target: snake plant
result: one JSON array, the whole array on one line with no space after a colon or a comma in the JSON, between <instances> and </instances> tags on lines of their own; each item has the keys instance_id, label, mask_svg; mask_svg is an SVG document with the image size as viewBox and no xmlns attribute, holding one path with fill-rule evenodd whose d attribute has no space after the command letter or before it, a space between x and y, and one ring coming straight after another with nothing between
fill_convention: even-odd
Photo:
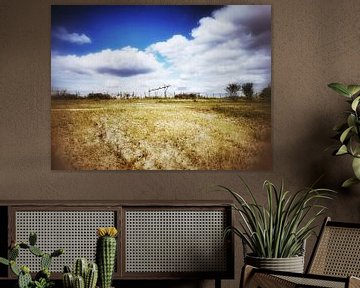
<instances>
[{"instance_id":1,"label":"snake plant","mask_svg":"<svg viewBox=\"0 0 360 288\"><path fill-rule=\"evenodd\" d=\"M232 206L240 215L239 227L232 226L225 229L225 234L232 232L243 240L244 245L248 245L254 257L279 258L286 258L301 255L305 241L314 231L318 217L324 214L326 207L318 204L318 200L327 199L331 199L334 191L327 189L304 188L294 193L285 190L282 182L280 189L266 179L263 186L267 194L267 201L266 205L261 205L256 199L254 194L242 178L246 193L252 201L248 201L238 193L224 186L219 186L230 193L234 198L236 203Z\"/></svg>"}]
</instances>

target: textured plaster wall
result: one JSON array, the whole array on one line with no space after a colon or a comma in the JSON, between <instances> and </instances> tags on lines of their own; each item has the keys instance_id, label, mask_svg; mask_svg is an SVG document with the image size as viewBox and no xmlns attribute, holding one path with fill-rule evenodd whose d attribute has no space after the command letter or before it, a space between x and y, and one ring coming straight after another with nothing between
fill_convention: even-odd
<instances>
[{"instance_id":1,"label":"textured plaster wall","mask_svg":"<svg viewBox=\"0 0 360 288\"><path fill-rule=\"evenodd\" d=\"M325 148L331 144L332 126L341 120L346 106L343 99L328 89L327 84L334 81L350 83L360 83L360 22L356 20L360 14L360 0L306 0L226 1L226 4L272 4L272 38L273 136L273 167L271 171L238 172L205 172L159 172L145 171L79 172L51 171L50 164L50 4L149 4L176 3L169 1L60 1L0 0L0 200L25 200L29 199L48 200L64 199L69 200L209 200L230 199L227 195L214 191L213 184L222 184L234 188L240 185L237 175L243 176L261 200L266 200L261 187L264 178L279 183L283 179L287 188L295 190L309 184L325 172L320 185L339 190L338 199L330 204L328 214L338 220L360 222L360 186L346 191L339 188L340 184L351 172L350 162L345 158L333 158ZM239 271L242 264L240 248L237 242L236 263L237 274L235 281L224 281L224 287L238 287ZM173 287L212 287L212 280L203 283L179 282ZM176 4L222 4L222 1L177 1ZM308 251L312 249L310 240Z\"/></svg>"}]
</instances>

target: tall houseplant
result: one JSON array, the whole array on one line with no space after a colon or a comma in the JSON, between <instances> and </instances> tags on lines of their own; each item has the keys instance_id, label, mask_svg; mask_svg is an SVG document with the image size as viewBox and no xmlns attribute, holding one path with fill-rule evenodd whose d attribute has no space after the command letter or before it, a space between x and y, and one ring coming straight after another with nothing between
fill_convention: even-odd
<instances>
[{"instance_id":1,"label":"tall houseplant","mask_svg":"<svg viewBox=\"0 0 360 288\"><path fill-rule=\"evenodd\" d=\"M339 83L332 83L327 86L346 98L351 107L349 111L347 111L347 117L346 122L342 123L333 128L336 132L340 143L336 150L334 151L334 155L338 156L343 155L349 155L353 158L352 161L352 166L354 174L354 177L352 177L343 182L342 186L345 187L360 183L360 110L359 106L360 98L360 85L346 85Z\"/></svg>"},{"instance_id":2,"label":"tall houseplant","mask_svg":"<svg viewBox=\"0 0 360 288\"><path fill-rule=\"evenodd\" d=\"M303 272L304 261L303 254L303 247L305 242L310 236L314 232L316 219L324 213L326 207L317 203L320 199L331 199L331 195L334 191L327 189L323 189L305 188L294 193L285 190L283 185L278 189L274 184L267 180L263 183L267 194L267 202L265 206L260 204L247 184L243 181L246 193L250 196L251 201L246 201L244 197L230 189L226 187L220 186L233 196L236 202L233 207L240 215L239 227L232 226L226 229L226 233L232 232L241 238L244 245L250 249L251 253L245 256L245 263L255 266L275 270L283 270L297 272ZM283 267L289 263L290 267Z\"/></svg>"}]
</instances>

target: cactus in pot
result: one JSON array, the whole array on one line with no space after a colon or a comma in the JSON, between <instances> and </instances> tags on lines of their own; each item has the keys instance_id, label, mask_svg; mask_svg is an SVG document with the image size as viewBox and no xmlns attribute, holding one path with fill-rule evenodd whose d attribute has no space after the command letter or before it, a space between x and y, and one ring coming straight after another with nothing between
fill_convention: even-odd
<instances>
[{"instance_id":1,"label":"cactus in pot","mask_svg":"<svg viewBox=\"0 0 360 288\"><path fill-rule=\"evenodd\" d=\"M81 276L83 279L84 281L87 270L88 263L87 259L83 258L78 258L75 262L74 272L75 276Z\"/></svg>"},{"instance_id":2,"label":"cactus in pot","mask_svg":"<svg viewBox=\"0 0 360 288\"><path fill-rule=\"evenodd\" d=\"M96 263L91 263L88 265L88 269L85 278L85 288L95 288L96 286L97 281L98 277L98 267Z\"/></svg>"},{"instance_id":3,"label":"cactus in pot","mask_svg":"<svg viewBox=\"0 0 360 288\"><path fill-rule=\"evenodd\" d=\"M77 275L77 276L74 277L74 284L73 284L74 286L72 287L77 288L85 288L85 285L84 280L82 276Z\"/></svg>"},{"instance_id":4,"label":"cactus in pot","mask_svg":"<svg viewBox=\"0 0 360 288\"><path fill-rule=\"evenodd\" d=\"M114 269L116 254L116 237L118 233L116 227L102 227L97 229L97 235L98 235L96 251L96 260L98 265L99 271L99 284L100 288L110 288L111 286L112 276Z\"/></svg>"},{"instance_id":5,"label":"cactus in pot","mask_svg":"<svg viewBox=\"0 0 360 288\"><path fill-rule=\"evenodd\" d=\"M36 246L37 237L35 233L30 233L29 239L29 243L20 242L16 243L14 240L11 244L8 253L8 259L0 257L0 263L5 265L10 266L11 271L18 277L18 288L27 288L31 287L38 288L46 288L50 287L54 284L50 279L50 267L53 257L57 257L64 253L63 249L58 249L51 253L44 253L40 248ZM27 265L21 266L16 262L20 249L27 250L35 256L41 258L40 263L41 270L36 274L34 280L32 278L30 273L30 269Z\"/></svg>"},{"instance_id":6,"label":"cactus in pot","mask_svg":"<svg viewBox=\"0 0 360 288\"><path fill-rule=\"evenodd\" d=\"M74 284L74 277L72 273L71 274L71 270L67 265L66 267L65 265L62 279L63 281L63 287L66 288L73 288Z\"/></svg>"},{"instance_id":7,"label":"cactus in pot","mask_svg":"<svg viewBox=\"0 0 360 288\"><path fill-rule=\"evenodd\" d=\"M97 283L98 275L98 268L96 263L88 263L87 259L83 258L78 258L74 264L74 273L72 273L70 267L66 266L64 267L63 280L63 288L95 288Z\"/></svg>"}]
</instances>

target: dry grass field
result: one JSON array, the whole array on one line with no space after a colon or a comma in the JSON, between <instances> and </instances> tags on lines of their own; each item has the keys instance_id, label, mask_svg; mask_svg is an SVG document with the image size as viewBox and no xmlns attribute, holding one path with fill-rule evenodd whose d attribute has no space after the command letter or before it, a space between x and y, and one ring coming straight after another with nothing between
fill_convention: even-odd
<instances>
[{"instance_id":1,"label":"dry grass field","mask_svg":"<svg viewBox=\"0 0 360 288\"><path fill-rule=\"evenodd\" d=\"M57 100L53 99L51 112L52 122L52 169L95 170L182 170L186 169L195 170L212 170L216 169L231 170L268 169L271 165L271 112L270 103L252 101L206 100L174 100L169 99L159 100Z\"/></svg>"}]
</instances>

